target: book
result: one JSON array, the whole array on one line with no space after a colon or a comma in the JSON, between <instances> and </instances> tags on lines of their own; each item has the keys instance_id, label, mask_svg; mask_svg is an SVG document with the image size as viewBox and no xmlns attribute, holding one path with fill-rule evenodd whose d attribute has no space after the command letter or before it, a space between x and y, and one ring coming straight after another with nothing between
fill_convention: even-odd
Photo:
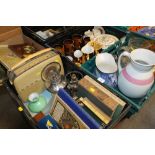
<instances>
[{"instance_id":1,"label":"book","mask_svg":"<svg viewBox=\"0 0 155 155\"><path fill-rule=\"evenodd\" d=\"M113 94L108 90L102 86L94 80L88 76L86 76L80 80L79 83L78 95L81 95L83 97L87 97L93 104L107 115L112 118L116 117L120 114L124 107L126 103L115 95Z\"/></svg>"},{"instance_id":2,"label":"book","mask_svg":"<svg viewBox=\"0 0 155 155\"><path fill-rule=\"evenodd\" d=\"M78 99L89 109L102 121L107 125L108 125L111 120L111 118L102 111L96 106L87 98L85 98L87 97L83 98Z\"/></svg>"}]
</instances>

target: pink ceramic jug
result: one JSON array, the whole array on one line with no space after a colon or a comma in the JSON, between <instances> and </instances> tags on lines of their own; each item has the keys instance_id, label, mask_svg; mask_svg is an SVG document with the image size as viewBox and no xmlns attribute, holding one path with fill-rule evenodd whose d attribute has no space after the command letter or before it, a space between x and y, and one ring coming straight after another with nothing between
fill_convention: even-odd
<instances>
[{"instance_id":1,"label":"pink ceramic jug","mask_svg":"<svg viewBox=\"0 0 155 155\"><path fill-rule=\"evenodd\" d=\"M118 64L119 73L118 80L118 86L121 92L125 94L127 96L133 98L139 98L144 96L151 87L153 85L154 81L153 68L155 64L155 53L149 50L140 48L134 50L130 53L126 51L122 53L119 57ZM130 59L130 63L128 63L126 67L122 68L121 63L121 59L124 55Z\"/></svg>"}]
</instances>

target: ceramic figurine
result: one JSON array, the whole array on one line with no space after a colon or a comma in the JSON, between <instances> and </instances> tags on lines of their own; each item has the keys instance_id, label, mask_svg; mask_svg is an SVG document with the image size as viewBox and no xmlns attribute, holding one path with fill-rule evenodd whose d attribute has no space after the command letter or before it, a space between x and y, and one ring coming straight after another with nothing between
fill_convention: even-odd
<instances>
[{"instance_id":1,"label":"ceramic figurine","mask_svg":"<svg viewBox=\"0 0 155 155\"><path fill-rule=\"evenodd\" d=\"M73 71L66 74L66 80L68 81L67 84L68 82L67 87L70 93L73 98L76 98L76 95L78 87L78 83L79 79L80 79L84 76L79 72L77 71Z\"/></svg>"},{"instance_id":2,"label":"ceramic figurine","mask_svg":"<svg viewBox=\"0 0 155 155\"><path fill-rule=\"evenodd\" d=\"M92 36L93 38L93 32L89 30L85 32L84 33L85 36L90 38Z\"/></svg>"},{"instance_id":3,"label":"ceramic figurine","mask_svg":"<svg viewBox=\"0 0 155 155\"><path fill-rule=\"evenodd\" d=\"M94 26L94 27L91 32L90 30L89 30L84 33L86 35L84 36L90 37L91 40L93 40L97 37L103 34L105 34L105 31L103 27L101 26Z\"/></svg>"},{"instance_id":4,"label":"ceramic figurine","mask_svg":"<svg viewBox=\"0 0 155 155\"><path fill-rule=\"evenodd\" d=\"M93 46L96 56L99 52L99 50L108 48L110 46L119 40L118 38L113 35L107 34L105 34L105 29L104 31L103 27L99 26L100 27L94 27L94 29L92 29L92 31L89 30L85 32L85 36L90 38L90 42L87 43L92 46Z\"/></svg>"},{"instance_id":5,"label":"ceramic figurine","mask_svg":"<svg viewBox=\"0 0 155 155\"><path fill-rule=\"evenodd\" d=\"M100 30L101 34L105 34L105 31L103 27L101 26L94 26L94 29L96 29Z\"/></svg>"},{"instance_id":6,"label":"ceramic figurine","mask_svg":"<svg viewBox=\"0 0 155 155\"><path fill-rule=\"evenodd\" d=\"M95 38L101 35L101 31L98 29L94 29L92 30L93 32L94 38Z\"/></svg>"},{"instance_id":7,"label":"ceramic figurine","mask_svg":"<svg viewBox=\"0 0 155 155\"><path fill-rule=\"evenodd\" d=\"M37 93L33 93L29 95L28 100L29 102L28 106L29 110L34 113L38 113L42 111L45 107L47 105L46 98L45 100L44 96L42 96Z\"/></svg>"},{"instance_id":8,"label":"ceramic figurine","mask_svg":"<svg viewBox=\"0 0 155 155\"><path fill-rule=\"evenodd\" d=\"M149 50L140 48L134 50L130 53L125 51L119 57L118 63L119 71L118 82L118 86L121 92L122 92L127 96L133 98L139 98L145 96L146 94L153 84L154 83L153 68L155 64L155 53ZM130 62L126 67L122 68L121 64L121 60L123 56L127 56L130 60Z\"/></svg>"}]
</instances>

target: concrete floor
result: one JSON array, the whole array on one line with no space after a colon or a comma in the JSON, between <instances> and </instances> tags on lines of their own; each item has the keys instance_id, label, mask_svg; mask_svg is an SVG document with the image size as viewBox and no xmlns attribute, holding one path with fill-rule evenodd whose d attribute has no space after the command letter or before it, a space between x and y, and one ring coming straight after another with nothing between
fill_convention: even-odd
<instances>
[{"instance_id":1,"label":"concrete floor","mask_svg":"<svg viewBox=\"0 0 155 155\"><path fill-rule=\"evenodd\" d=\"M28 129L32 128L24 118L22 114L17 110L17 107L14 101L8 94L5 88L4 87L0 87L0 128L7 129ZM155 129L155 93L150 99L138 113L134 115L129 119L125 119L119 123L116 127L116 128L127 129L149 129L147 128Z\"/></svg>"},{"instance_id":2,"label":"concrete floor","mask_svg":"<svg viewBox=\"0 0 155 155\"><path fill-rule=\"evenodd\" d=\"M146 103L143 107L139 112L132 116L128 119L125 119L118 124L117 127L117 128L128 129L155 129L155 93L154 96L153 94L147 103L146 101Z\"/></svg>"},{"instance_id":3,"label":"concrete floor","mask_svg":"<svg viewBox=\"0 0 155 155\"><path fill-rule=\"evenodd\" d=\"M13 99L8 95L8 93L4 87L0 87L0 129L27 129L32 128L24 118L22 114L18 111L17 106Z\"/></svg>"}]
</instances>

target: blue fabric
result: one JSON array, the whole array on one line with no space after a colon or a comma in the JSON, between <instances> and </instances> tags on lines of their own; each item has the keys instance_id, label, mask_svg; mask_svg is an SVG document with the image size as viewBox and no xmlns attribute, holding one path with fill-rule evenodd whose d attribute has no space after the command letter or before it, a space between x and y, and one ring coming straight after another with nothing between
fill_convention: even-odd
<instances>
[{"instance_id":1,"label":"blue fabric","mask_svg":"<svg viewBox=\"0 0 155 155\"><path fill-rule=\"evenodd\" d=\"M38 127L41 129L58 129L58 126L56 121L49 115L46 116L39 121L38 123ZM50 121L51 125L52 126L48 126L47 120L48 121Z\"/></svg>"},{"instance_id":2,"label":"blue fabric","mask_svg":"<svg viewBox=\"0 0 155 155\"><path fill-rule=\"evenodd\" d=\"M87 124L88 127L92 129L96 129L100 128L101 125L97 122L96 121L96 120L89 115L86 111L75 102L71 96L69 96L69 95L64 89L60 89L58 93L59 97L75 112L81 119L85 124Z\"/></svg>"}]
</instances>

